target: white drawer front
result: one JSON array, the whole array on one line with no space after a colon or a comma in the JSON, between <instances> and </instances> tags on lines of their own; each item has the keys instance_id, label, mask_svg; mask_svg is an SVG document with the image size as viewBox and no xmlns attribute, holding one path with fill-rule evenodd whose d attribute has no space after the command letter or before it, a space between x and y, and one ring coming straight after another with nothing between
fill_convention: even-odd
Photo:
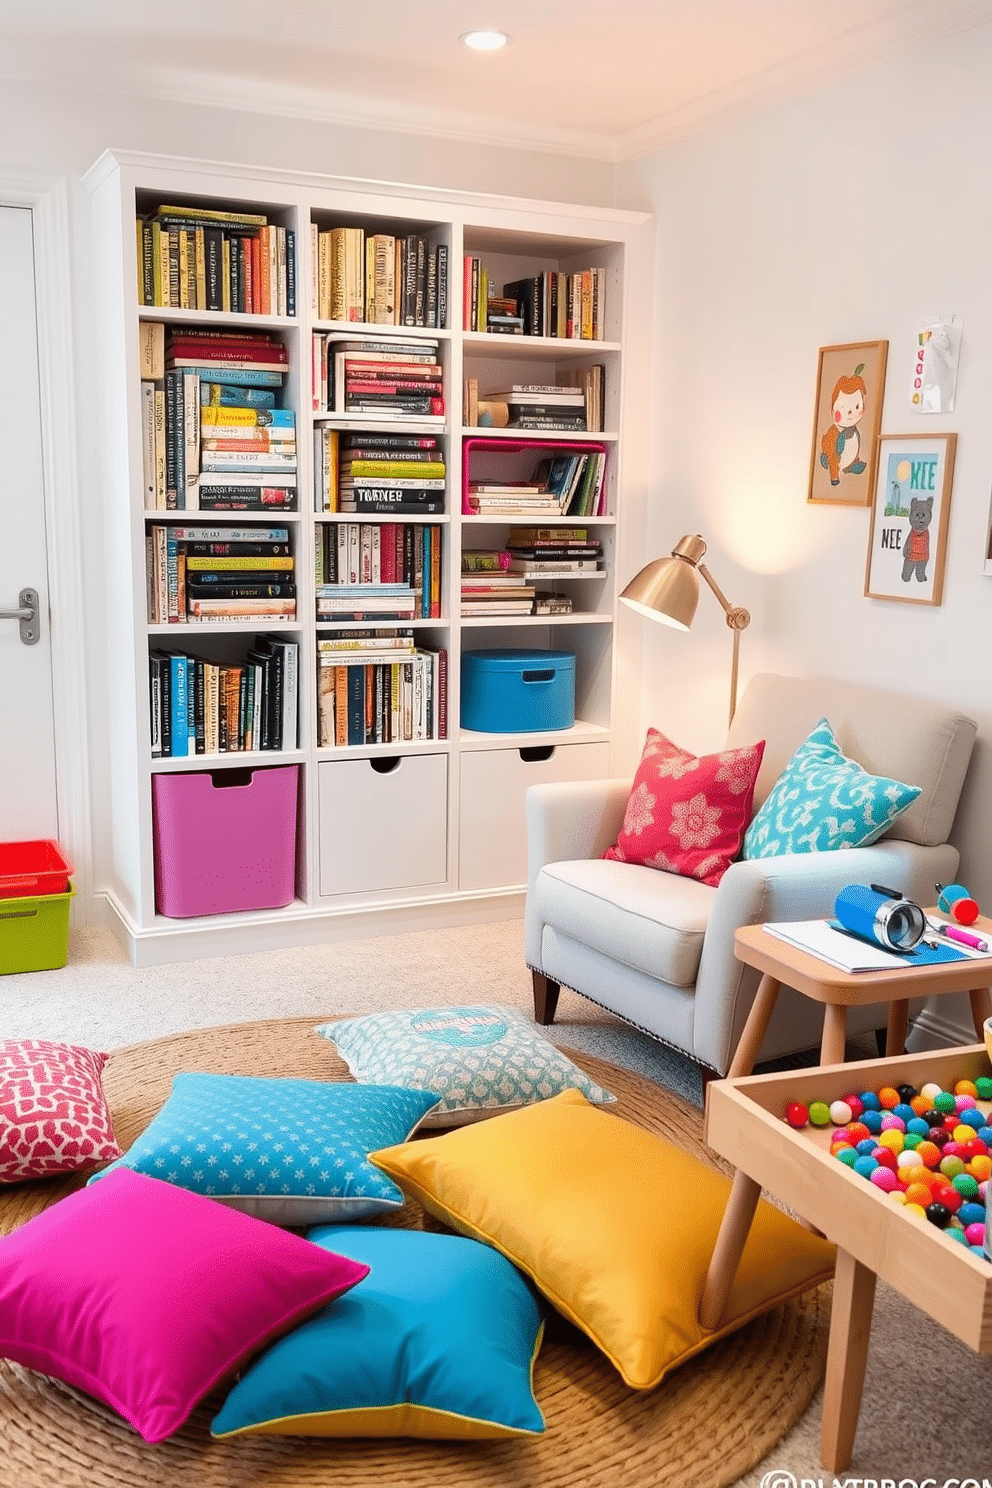
<instances>
[{"instance_id":1,"label":"white drawer front","mask_svg":"<svg viewBox=\"0 0 992 1488\"><path fill-rule=\"evenodd\" d=\"M468 890L525 885L527 854L524 798L527 787L539 783L601 778L609 774L609 744L604 742L555 746L548 759L523 759L518 748L466 752L461 760L459 835L459 889Z\"/></svg>"},{"instance_id":2,"label":"white drawer front","mask_svg":"<svg viewBox=\"0 0 992 1488\"><path fill-rule=\"evenodd\" d=\"M446 754L399 756L393 768L385 772L372 766L383 764L381 759L332 760L319 764L319 878L321 895L351 894L440 884L446 881L447 797L447 758Z\"/></svg>"}]
</instances>

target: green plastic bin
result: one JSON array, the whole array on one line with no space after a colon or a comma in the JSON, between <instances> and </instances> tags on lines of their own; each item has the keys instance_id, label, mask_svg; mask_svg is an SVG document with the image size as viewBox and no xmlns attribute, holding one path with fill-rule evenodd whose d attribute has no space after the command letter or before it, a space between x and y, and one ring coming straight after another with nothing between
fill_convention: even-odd
<instances>
[{"instance_id":1,"label":"green plastic bin","mask_svg":"<svg viewBox=\"0 0 992 1488\"><path fill-rule=\"evenodd\" d=\"M0 899L0 974L6 974L62 968L68 960L68 931L70 902L76 890L70 882L68 893Z\"/></svg>"}]
</instances>

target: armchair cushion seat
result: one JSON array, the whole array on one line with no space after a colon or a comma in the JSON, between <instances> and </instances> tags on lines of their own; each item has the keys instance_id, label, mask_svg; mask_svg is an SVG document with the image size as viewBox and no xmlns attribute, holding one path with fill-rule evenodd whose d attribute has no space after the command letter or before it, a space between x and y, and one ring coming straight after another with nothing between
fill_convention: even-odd
<instances>
[{"instance_id":1,"label":"armchair cushion seat","mask_svg":"<svg viewBox=\"0 0 992 1488\"><path fill-rule=\"evenodd\" d=\"M691 988L695 984L706 928L717 889L697 881L651 868L605 860L574 860L546 865L535 886L536 905L545 923L604 955L677 987Z\"/></svg>"}]
</instances>

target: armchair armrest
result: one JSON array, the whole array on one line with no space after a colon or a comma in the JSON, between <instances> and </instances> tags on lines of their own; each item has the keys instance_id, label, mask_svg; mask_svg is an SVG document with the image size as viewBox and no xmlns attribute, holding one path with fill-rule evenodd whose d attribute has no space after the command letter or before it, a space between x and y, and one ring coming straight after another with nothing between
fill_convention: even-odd
<instances>
[{"instance_id":1,"label":"armchair armrest","mask_svg":"<svg viewBox=\"0 0 992 1488\"><path fill-rule=\"evenodd\" d=\"M525 794L528 859L528 880L525 910L525 954L530 965L539 965L541 930L533 908L533 888L541 868L548 863L600 857L615 842L621 827L632 780L617 778L602 780L546 783L530 786Z\"/></svg>"},{"instance_id":2,"label":"armchair armrest","mask_svg":"<svg viewBox=\"0 0 992 1488\"><path fill-rule=\"evenodd\" d=\"M726 1069L756 991L757 979L735 959L733 942L736 929L746 924L819 918L832 915L837 892L851 883L877 883L892 887L925 906L935 901L934 883L953 881L960 855L951 845L929 847L889 838L870 847L832 852L788 855L733 863L720 882L707 928L696 984L693 1039L695 1056L719 1070Z\"/></svg>"}]
</instances>

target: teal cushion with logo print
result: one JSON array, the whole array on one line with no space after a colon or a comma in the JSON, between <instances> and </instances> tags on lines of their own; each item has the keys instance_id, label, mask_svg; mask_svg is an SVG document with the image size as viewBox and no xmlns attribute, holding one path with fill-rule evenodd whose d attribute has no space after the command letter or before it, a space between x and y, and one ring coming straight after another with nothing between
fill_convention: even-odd
<instances>
[{"instance_id":1,"label":"teal cushion with logo print","mask_svg":"<svg viewBox=\"0 0 992 1488\"><path fill-rule=\"evenodd\" d=\"M315 1031L334 1043L355 1080L371 1084L411 1085L432 1092L441 1099L422 1121L422 1128L458 1126L547 1099L569 1088L578 1089L591 1104L608 1104L616 1098L586 1075L513 1008L494 1005L471 1005L385 1012L319 1025Z\"/></svg>"},{"instance_id":2,"label":"teal cushion with logo print","mask_svg":"<svg viewBox=\"0 0 992 1488\"><path fill-rule=\"evenodd\" d=\"M368 1153L389 1141L405 1142L438 1099L427 1090L283 1078L188 1072L175 1075L169 1099L122 1158L91 1178L92 1183L121 1166L198 1193L270 1222L291 1226L362 1219L399 1209L404 1201L400 1189L368 1160Z\"/></svg>"},{"instance_id":3,"label":"teal cushion with logo print","mask_svg":"<svg viewBox=\"0 0 992 1488\"><path fill-rule=\"evenodd\" d=\"M757 859L788 854L817 852L867 846L877 841L920 794L920 788L884 776L874 776L843 754L827 718L822 718L794 753L745 833L743 859Z\"/></svg>"}]
</instances>

